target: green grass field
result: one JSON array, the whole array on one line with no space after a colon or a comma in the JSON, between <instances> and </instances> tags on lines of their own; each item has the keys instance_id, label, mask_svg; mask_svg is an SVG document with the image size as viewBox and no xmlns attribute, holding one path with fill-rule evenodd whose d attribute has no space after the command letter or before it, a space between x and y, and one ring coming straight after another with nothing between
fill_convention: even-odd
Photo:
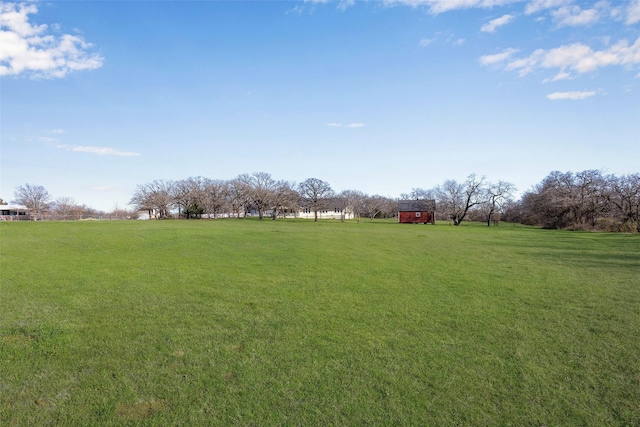
<instances>
[{"instance_id":1,"label":"green grass field","mask_svg":"<svg viewBox=\"0 0 640 427\"><path fill-rule=\"evenodd\" d=\"M273 425L558 426L640 426L640 235L549 231L510 225L489 228L479 225L401 225L389 222L357 223L290 221L217 220L211 221L49 222L0 223L0 425L210 425L269 426Z\"/></svg>"}]
</instances>

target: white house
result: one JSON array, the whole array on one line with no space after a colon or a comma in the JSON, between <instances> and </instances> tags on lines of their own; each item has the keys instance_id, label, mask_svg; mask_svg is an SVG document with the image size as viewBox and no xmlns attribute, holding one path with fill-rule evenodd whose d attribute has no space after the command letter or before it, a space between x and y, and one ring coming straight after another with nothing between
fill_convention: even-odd
<instances>
[{"instance_id":1,"label":"white house","mask_svg":"<svg viewBox=\"0 0 640 427\"><path fill-rule=\"evenodd\" d=\"M343 213L340 207L332 207L330 208L325 208L318 211L318 219L340 219L343 217ZM298 218L310 219L314 219L314 213L313 209L309 208L303 208L301 207L298 212L297 215ZM344 219L353 219L354 215L351 209L345 209L344 214Z\"/></svg>"},{"instance_id":2,"label":"white house","mask_svg":"<svg viewBox=\"0 0 640 427\"><path fill-rule=\"evenodd\" d=\"M26 220L30 218L27 214L28 208L23 205L14 205L4 204L0 206L0 220Z\"/></svg>"}]
</instances>

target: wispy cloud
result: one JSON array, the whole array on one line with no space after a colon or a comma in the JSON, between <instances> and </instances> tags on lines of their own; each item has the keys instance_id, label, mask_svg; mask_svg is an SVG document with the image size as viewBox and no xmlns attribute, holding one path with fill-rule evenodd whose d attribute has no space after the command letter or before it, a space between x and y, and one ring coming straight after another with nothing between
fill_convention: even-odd
<instances>
[{"instance_id":1,"label":"wispy cloud","mask_svg":"<svg viewBox=\"0 0 640 427\"><path fill-rule=\"evenodd\" d=\"M348 127L353 128L361 128L367 126L363 123L350 123L348 126Z\"/></svg>"},{"instance_id":2,"label":"wispy cloud","mask_svg":"<svg viewBox=\"0 0 640 427\"><path fill-rule=\"evenodd\" d=\"M632 25L640 22L640 0L632 0L627 7L627 16L625 22L628 25Z\"/></svg>"},{"instance_id":3,"label":"wispy cloud","mask_svg":"<svg viewBox=\"0 0 640 427\"><path fill-rule=\"evenodd\" d=\"M63 134L65 133L64 129L52 129L50 132L53 134Z\"/></svg>"},{"instance_id":4,"label":"wispy cloud","mask_svg":"<svg viewBox=\"0 0 640 427\"><path fill-rule=\"evenodd\" d=\"M505 61L520 50L517 49L509 48L501 52L496 54L486 55L480 57L479 62L483 65L487 66L501 63Z\"/></svg>"},{"instance_id":5,"label":"wispy cloud","mask_svg":"<svg viewBox=\"0 0 640 427\"><path fill-rule=\"evenodd\" d=\"M560 7L567 5L572 0L531 0L525 7L525 13L529 15L543 11L543 10Z\"/></svg>"},{"instance_id":6,"label":"wispy cloud","mask_svg":"<svg viewBox=\"0 0 640 427\"><path fill-rule=\"evenodd\" d=\"M567 92L555 92L547 95L546 97L550 100L583 100L593 96L597 93L594 91L569 91Z\"/></svg>"},{"instance_id":7,"label":"wispy cloud","mask_svg":"<svg viewBox=\"0 0 640 427\"><path fill-rule=\"evenodd\" d=\"M438 14L454 10L476 8L492 8L497 6L501 6L512 3L518 2L521 0L384 0L384 4L388 6L403 5L413 7L427 7L431 13Z\"/></svg>"},{"instance_id":8,"label":"wispy cloud","mask_svg":"<svg viewBox=\"0 0 640 427\"><path fill-rule=\"evenodd\" d=\"M126 157L131 157L140 156L141 154L136 152L115 150L117 149L108 147L88 146L83 146L73 145L73 146L62 144L57 146L57 148L62 149L69 151L78 152L88 153L98 155L108 155Z\"/></svg>"},{"instance_id":9,"label":"wispy cloud","mask_svg":"<svg viewBox=\"0 0 640 427\"><path fill-rule=\"evenodd\" d=\"M63 78L68 73L75 71L96 69L102 66L104 59L99 54L89 52L93 46L78 35L63 34L59 36L47 34L47 24L37 25L29 22L29 15L39 12L35 4L0 3L0 76L26 74L36 78Z\"/></svg>"},{"instance_id":10,"label":"wispy cloud","mask_svg":"<svg viewBox=\"0 0 640 427\"><path fill-rule=\"evenodd\" d=\"M574 0L531 0L525 7L524 12L528 15L547 12L559 27L572 26L585 26L594 24L604 19L611 18L617 21L623 21L628 25L632 25L640 21L640 0L630 0L614 7L611 2L607 0L603 0L588 2L582 2Z\"/></svg>"},{"instance_id":11,"label":"wispy cloud","mask_svg":"<svg viewBox=\"0 0 640 427\"><path fill-rule=\"evenodd\" d=\"M544 78L543 83L555 82L556 81L571 79L574 77L570 73L565 71L566 70L562 70L552 78L545 79Z\"/></svg>"},{"instance_id":12,"label":"wispy cloud","mask_svg":"<svg viewBox=\"0 0 640 427\"><path fill-rule=\"evenodd\" d=\"M424 38L419 41L419 45L423 47L427 47L433 43L437 42L441 44L445 44L457 47L462 46L466 41L467 39L456 36L457 35L450 31L441 31L436 33L430 38Z\"/></svg>"},{"instance_id":13,"label":"wispy cloud","mask_svg":"<svg viewBox=\"0 0 640 427\"><path fill-rule=\"evenodd\" d=\"M425 47L429 45L435 41L437 39L433 38L424 38L419 41L420 46Z\"/></svg>"},{"instance_id":14,"label":"wispy cloud","mask_svg":"<svg viewBox=\"0 0 640 427\"><path fill-rule=\"evenodd\" d=\"M481 27L481 31L484 32L494 33L498 28L507 24L514 20L514 16L510 14L506 14L498 18L492 20L485 24Z\"/></svg>"},{"instance_id":15,"label":"wispy cloud","mask_svg":"<svg viewBox=\"0 0 640 427\"><path fill-rule=\"evenodd\" d=\"M333 0L304 0L302 4L300 4L289 10L285 13L292 13L301 14L306 12L309 13L313 13L316 5L336 4L336 10L344 11L355 4L355 0L341 0L337 1Z\"/></svg>"},{"instance_id":16,"label":"wispy cloud","mask_svg":"<svg viewBox=\"0 0 640 427\"><path fill-rule=\"evenodd\" d=\"M509 49L499 54L493 55L487 55L480 58L480 64L485 65L503 64L506 70L518 71L520 76L524 76L537 69L559 69L558 74L552 80L560 80L572 77L573 73L582 74L590 72L603 67L618 65L629 65L640 64L640 36L631 46L627 40L622 40L607 49L601 50L593 50L590 46L580 43L571 44L548 50L538 49L526 57L511 60L514 51Z\"/></svg>"},{"instance_id":17,"label":"wispy cloud","mask_svg":"<svg viewBox=\"0 0 640 427\"><path fill-rule=\"evenodd\" d=\"M332 122L326 124L327 127L338 127L343 126L340 123Z\"/></svg>"},{"instance_id":18,"label":"wispy cloud","mask_svg":"<svg viewBox=\"0 0 640 427\"><path fill-rule=\"evenodd\" d=\"M559 27L566 26L579 26L592 24L598 21L602 10L605 6L605 2L600 2L595 4L596 7L588 9L583 9L577 5L566 5L559 8L551 13L552 17L557 21Z\"/></svg>"},{"instance_id":19,"label":"wispy cloud","mask_svg":"<svg viewBox=\"0 0 640 427\"><path fill-rule=\"evenodd\" d=\"M352 6L355 4L355 0L341 0L338 4L337 9L343 11Z\"/></svg>"}]
</instances>

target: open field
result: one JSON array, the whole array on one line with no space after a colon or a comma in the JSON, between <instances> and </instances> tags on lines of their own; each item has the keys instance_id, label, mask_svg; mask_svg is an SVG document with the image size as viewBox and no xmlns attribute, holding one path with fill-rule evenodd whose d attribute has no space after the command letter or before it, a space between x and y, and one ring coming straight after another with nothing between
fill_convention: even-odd
<instances>
[{"instance_id":1,"label":"open field","mask_svg":"<svg viewBox=\"0 0 640 427\"><path fill-rule=\"evenodd\" d=\"M48 222L0 223L0 425L423 425L640 426L640 236L553 231L507 225L491 228L470 224L451 226L400 225L388 222L356 223L289 221L218 220L214 221Z\"/></svg>"}]
</instances>

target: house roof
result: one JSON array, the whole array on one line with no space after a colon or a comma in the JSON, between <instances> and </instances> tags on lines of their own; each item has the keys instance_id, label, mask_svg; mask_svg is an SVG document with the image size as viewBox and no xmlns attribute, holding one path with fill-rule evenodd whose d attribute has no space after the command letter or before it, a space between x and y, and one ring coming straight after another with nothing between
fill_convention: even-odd
<instances>
[{"instance_id":1,"label":"house roof","mask_svg":"<svg viewBox=\"0 0 640 427\"><path fill-rule=\"evenodd\" d=\"M428 200L402 200L398 201L398 212L405 212L412 211L410 212L425 211L430 211L434 212L436 209L436 204L435 200L432 199Z\"/></svg>"},{"instance_id":2,"label":"house roof","mask_svg":"<svg viewBox=\"0 0 640 427\"><path fill-rule=\"evenodd\" d=\"M0 206L0 210L22 211L25 211L29 209L26 206L22 205L17 205L1 204Z\"/></svg>"}]
</instances>

